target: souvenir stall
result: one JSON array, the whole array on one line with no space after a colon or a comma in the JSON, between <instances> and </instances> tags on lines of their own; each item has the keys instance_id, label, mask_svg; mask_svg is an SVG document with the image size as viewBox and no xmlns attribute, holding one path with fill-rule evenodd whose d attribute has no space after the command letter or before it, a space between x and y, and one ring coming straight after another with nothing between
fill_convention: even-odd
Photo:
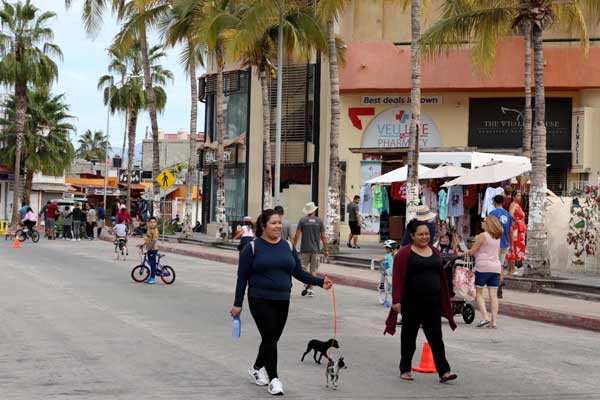
<instances>
[{"instance_id":1,"label":"souvenir stall","mask_svg":"<svg viewBox=\"0 0 600 400\"><path fill-rule=\"evenodd\" d=\"M502 194L504 186L509 183L523 191L523 199L527 198L527 181L519 177L532 168L528 158L523 157L471 152L465 153L433 153L420 153L420 161L438 167L434 169L419 164L420 196L422 205L427 205L438 217L437 240L445 243L450 236L450 232L456 232L458 240L467 240L479 232L481 226L480 222L493 208L492 199L497 194ZM401 240L405 226L407 165L380 176L376 176L362 182L360 212L363 217L363 232L370 234L378 234L380 240ZM465 165L474 169L464 168Z\"/></svg>"}]
</instances>

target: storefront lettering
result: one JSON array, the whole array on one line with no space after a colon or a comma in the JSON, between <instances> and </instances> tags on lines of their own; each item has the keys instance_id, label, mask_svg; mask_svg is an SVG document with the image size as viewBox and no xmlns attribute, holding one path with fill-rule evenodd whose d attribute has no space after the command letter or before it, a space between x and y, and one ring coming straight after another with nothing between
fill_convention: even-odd
<instances>
[{"instance_id":1,"label":"storefront lettering","mask_svg":"<svg viewBox=\"0 0 600 400\"><path fill-rule=\"evenodd\" d=\"M366 105L403 105L411 103L411 96L361 96L361 104ZM443 98L440 96L422 96L421 99L421 104L428 105L438 105L443 104Z\"/></svg>"},{"instance_id":2,"label":"storefront lettering","mask_svg":"<svg viewBox=\"0 0 600 400\"><path fill-rule=\"evenodd\" d=\"M409 147L410 127L410 110L404 107L389 109L381 113L374 118L366 129L363 135L362 147L369 148L404 147ZM421 113L420 138L420 147L441 147L441 142L439 132L436 126L426 113Z\"/></svg>"}]
</instances>

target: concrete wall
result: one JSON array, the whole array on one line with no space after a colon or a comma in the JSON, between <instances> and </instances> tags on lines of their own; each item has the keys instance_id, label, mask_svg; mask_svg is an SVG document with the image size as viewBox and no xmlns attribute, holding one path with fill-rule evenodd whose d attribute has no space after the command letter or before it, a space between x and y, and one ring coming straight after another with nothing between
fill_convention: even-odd
<instances>
[{"instance_id":1,"label":"concrete wall","mask_svg":"<svg viewBox=\"0 0 600 400\"><path fill-rule=\"evenodd\" d=\"M165 140L159 142L160 166L160 170L178 163L187 163L189 159L189 140ZM153 157L152 144L152 140L144 140L142 146L142 170L146 170L148 171L152 170L152 161Z\"/></svg>"}]
</instances>

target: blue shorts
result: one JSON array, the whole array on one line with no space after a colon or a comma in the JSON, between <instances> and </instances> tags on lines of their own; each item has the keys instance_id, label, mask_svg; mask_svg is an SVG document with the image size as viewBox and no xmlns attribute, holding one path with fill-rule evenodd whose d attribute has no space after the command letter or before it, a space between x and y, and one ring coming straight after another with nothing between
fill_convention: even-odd
<instances>
[{"instance_id":1,"label":"blue shorts","mask_svg":"<svg viewBox=\"0 0 600 400\"><path fill-rule=\"evenodd\" d=\"M498 288L500 284L500 273L483 272L475 271L475 286L478 288L483 288L486 286L489 288Z\"/></svg>"}]
</instances>

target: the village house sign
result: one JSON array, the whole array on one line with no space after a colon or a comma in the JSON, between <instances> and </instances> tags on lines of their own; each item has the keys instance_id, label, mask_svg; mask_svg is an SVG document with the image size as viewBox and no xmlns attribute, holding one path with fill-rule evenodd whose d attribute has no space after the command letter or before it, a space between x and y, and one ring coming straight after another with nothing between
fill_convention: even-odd
<instances>
[{"instance_id":1,"label":"the village house sign","mask_svg":"<svg viewBox=\"0 0 600 400\"><path fill-rule=\"evenodd\" d=\"M361 148L381 148L408 147L409 143L410 125L410 107L399 107L386 110L376 116L364 131ZM426 113L421 113L420 146L423 148L440 147L441 143L440 134L436 125Z\"/></svg>"}]
</instances>

